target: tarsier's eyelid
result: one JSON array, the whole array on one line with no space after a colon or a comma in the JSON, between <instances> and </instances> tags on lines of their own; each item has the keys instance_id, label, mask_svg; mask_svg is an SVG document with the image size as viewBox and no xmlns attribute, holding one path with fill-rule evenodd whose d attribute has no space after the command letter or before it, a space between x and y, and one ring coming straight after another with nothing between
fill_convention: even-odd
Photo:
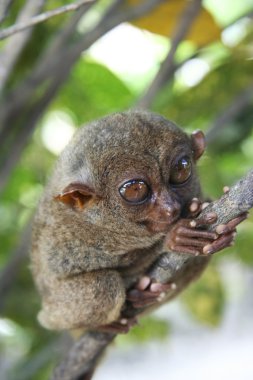
<instances>
[{"instance_id":1,"label":"tarsier's eyelid","mask_svg":"<svg viewBox=\"0 0 253 380\"><path fill-rule=\"evenodd\" d=\"M139 205L145 203L150 197L151 193L151 189L149 185L142 179L130 179L121 185L118 190L121 197L128 203L134 205Z\"/></svg>"},{"instance_id":2,"label":"tarsier's eyelid","mask_svg":"<svg viewBox=\"0 0 253 380\"><path fill-rule=\"evenodd\" d=\"M170 175L170 179L169 181L171 185L177 187L185 185L189 180L191 178L192 172L192 161L190 156L185 154L178 157L172 162L170 171L171 171Z\"/></svg>"}]
</instances>

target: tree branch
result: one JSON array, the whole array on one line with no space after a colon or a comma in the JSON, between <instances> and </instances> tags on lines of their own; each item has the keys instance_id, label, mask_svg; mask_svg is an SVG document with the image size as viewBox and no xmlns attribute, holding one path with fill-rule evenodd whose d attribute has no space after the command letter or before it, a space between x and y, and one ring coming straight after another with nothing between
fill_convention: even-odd
<instances>
[{"instance_id":1,"label":"tree branch","mask_svg":"<svg viewBox=\"0 0 253 380\"><path fill-rule=\"evenodd\" d=\"M196 0L188 2L190 3L183 12L181 16L174 34L171 39L171 47L164 61L163 61L157 74L146 92L139 100L137 103L137 107L145 108L149 108L160 89L166 84L168 80L174 73L173 69L174 65L174 57L177 49L179 45L187 34L195 19L200 11L201 7L202 0Z\"/></svg>"},{"instance_id":2,"label":"tree branch","mask_svg":"<svg viewBox=\"0 0 253 380\"><path fill-rule=\"evenodd\" d=\"M106 32L110 30L121 22L136 18L149 11L154 8L157 4L167 0L153 0L145 1L136 7L121 8L122 0L116 0L99 22L85 37L68 48L68 44L64 45L61 39L60 48L57 54L52 54L42 58L31 76L3 101L0 107L0 141L7 141L11 132L8 125L12 125L12 131L16 128L21 128L32 131L39 116L43 112L67 77L72 66L79 57L83 50L87 49L93 43ZM4 186L8 178L10 172L15 163L13 158L6 156L0 164L1 180L1 186ZM18 141L19 149L16 153L16 160L27 140L23 140L21 147L21 140ZM40 85L46 82L49 82L47 87L41 91ZM50 80L53 86L55 91L47 90L50 86ZM31 115L31 119L27 118L27 110L29 110L29 115ZM40 94L36 100L36 92ZM118 13L114 10L119 7ZM44 96L47 100L43 101ZM1 175L4 172L6 176ZM35 112L37 116L34 118ZM24 117L26 121L24 125ZM5 142L5 149L7 147Z\"/></svg>"},{"instance_id":3,"label":"tree branch","mask_svg":"<svg viewBox=\"0 0 253 380\"><path fill-rule=\"evenodd\" d=\"M94 0L81 0L74 3L72 3L41 14L33 17L29 19L25 22L20 22L7 28L0 31L0 40L2 40L12 35L20 32L32 27L33 26L43 22L51 18L68 12L77 10L85 4L88 3L93 3L96 1Z\"/></svg>"},{"instance_id":4,"label":"tree branch","mask_svg":"<svg viewBox=\"0 0 253 380\"><path fill-rule=\"evenodd\" d=\"M13 285L15 283L15 279L19 271L21 264L27 256L30 244L31 230L31 223L29 223L23 231L19 241L19 244L14 251L11 256L5 268L1 271L0 276L0 313L3 309L5 300L9 290Z\"/></svg>"},{"instance_id":5,"label":"tree branch","mask_svg":"<svg viewBox=\"0 0 253 380\"><path fill-rule=\"evenodd\" d=\"M253 83L252 83L238 95L235 98L232 102L217 118L214 122L208 129L206 135L206 140L208 144L213 143L216 139L220 133L221 129L224 129L229 126L229 123L233 121L235 117L241 114L248 107L253 103Z\"/></svg>"},{"instance_id":6,"label":"tree branch","mask_svg":"<svg viewBox=\"0 0 253 380\"><path fill-rule=\"evenodd\" d=\"M17 60L23 50L24 47L27 43L31 35L32 29L18 35L12 37L4 46L0 54L1 69L0 92L1 93ZM41 10L46 0L28 0L20 12L17 19L18 23L24 23Z\"/></svg>"},{"instance_id":7,"label":"tree branch","mask_svg":"<svg viewBox=\"0 0 253 380\"><path fill-rule=\"evenodd\" d=\"M13 1L14 0L1 0L0 5L0 24L4 21L8 14L8 12Z\"/></svg>"},{"instance_id":8,"label":"tree branch","mask_svg":"<svg viewBox=\"0 0 253 380\"><path fill-rule=\"evenodd\" d=\"M96 332L94 331L84 335L77 341L73 345L69 352L56 369L51 380L88 380L91 373L95 365L108 345L116 336L116 334ZM226 223L242 213L247 211L253 207L253 170L250 170L246 176L238 181L235 185L231 187L229 192L225 194L218 200L213 202L200 213L199 218L210 212L216 212L218 217L217 221L207 229L214 232L216 225ZM170 291L166 298L167 300L176 296L181 289L177 289L177 284L178 268L186 267L194 259L209 261L209 256L200 256L197 258L191 255L169 252L165 252L162 256L155 264L148 274L150 277L155 278L157 282L166 283L174 282L175 286ZM139 310L130 308L128 311L128 316L136 316L143 312L143 309Z\"/></svg>"}]
</instances>

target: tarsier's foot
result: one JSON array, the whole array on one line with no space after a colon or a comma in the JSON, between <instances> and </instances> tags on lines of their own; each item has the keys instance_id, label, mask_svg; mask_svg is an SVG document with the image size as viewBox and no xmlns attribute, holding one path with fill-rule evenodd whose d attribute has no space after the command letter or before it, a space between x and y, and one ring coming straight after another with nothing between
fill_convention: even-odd
<instances>
[{"instance_id":1,"label":"tarsier's foot","mask_svg":"<svg viewBox=\"0 0 253 380\"><path fill-rule=\"evenodd\" d=\"M151 305L155 303L160 302L165 298L166 292L170 289L174 289L176 284L163 284L155 282L148 276L143 276L136 285L134 289L129 290L127 294L127 300L131 302L132 306L136 308L140 308Z\"/></svg>"},{"instance_id":2,"label":"tarsier's foot","mask_svg":"<svg viewBox=\"0 0 253 380\"><path fill-rule=\"evenodd\" d=\"M100 326L97 330L104 332L119 334L125 334L129 332L130 328L137 324L138 323L137 318L125 318L123 317L117 321L111 323L107 325Z\"/></svg>"},{"instance_id":3,"label":"tarsier's foot","mask_svg":"<svg viewBox=\"0 0 253 380\"><path fill-rule=\"evenodd\" d=\"M215 212L211 212L199 219L180 219L171 230L166 238L165 245L171 250L176 252L193 254L194 255L205 255L212 254L232 245L233 245L234 239L236 235L236 226L246 219L248 214L244 213L233 219L226 224L217 225L214 232L205 231L200 227L211 225L217 220L217 216ZM207 206L207 203L202 204L195 197L189 207L190 212L190 216L197 216L203 208Z\"/></svg>"}]
</instances>

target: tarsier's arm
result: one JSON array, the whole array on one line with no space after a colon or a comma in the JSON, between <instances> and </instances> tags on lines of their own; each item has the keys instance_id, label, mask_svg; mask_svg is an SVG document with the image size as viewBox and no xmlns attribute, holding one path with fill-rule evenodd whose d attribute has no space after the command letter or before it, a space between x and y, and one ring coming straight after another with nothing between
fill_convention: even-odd
<instances>
[{"instance_id":1,"label":"tarsier's arm","mask_svg":"<svg viewBox=\"0 0 253 380\"><path fill-rule=\"evenodd\" d=\"M135 308L141 308L167 300L181 290L182 286L173 280L177 278L182 280L182 273L180 276L180 272L184 267L183 282L183 287L193 278L197 278L209 260L208 256L232 245L233 245L236 234L236 226L248 217L246 212L225 223L218 223L215 229L207 232L206 228L212 226L218 219L217 212L211 211L198 218L195 218L210 204L205 202L203 204L195 197L189 207L190 212L188 219L182 219L177 222L165 239L164 248L165 251L174 252L170 258L171 263L175 262L172 271L170 282L164 283L157 282L154 276L148 274L142 277L132 290L128 290L127 298ZM187 277L187 271L191 265L196 269ZM193 258L201 256L199 262ZM181 254L177 256L177 252Z\"/></svg>"}]
</instances>

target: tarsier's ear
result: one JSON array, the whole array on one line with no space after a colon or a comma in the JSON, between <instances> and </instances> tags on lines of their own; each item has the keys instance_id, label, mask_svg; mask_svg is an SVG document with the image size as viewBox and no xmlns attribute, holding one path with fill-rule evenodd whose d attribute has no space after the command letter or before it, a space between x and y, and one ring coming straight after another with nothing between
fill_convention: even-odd
<instances>
[{"instance_id":1,"label":"tarsier's ear","mask_svg":"<svg viewBox=\"0 0 253 380\"><path fill-rule=\"evenodd\" d=\"M197 130L191 134L192 146L193 146L194 158L195 160L199 159L204 152L206 145L205 137L204 133L200 130Z\"/></svg>"},{"instance_id":2,"label":"tarsier's ear","mask_svg":"<svg viewBox=\"0 0 253 380\"><path fill-rule=\"evenodd\" d=\"M95 192L93 189L86 185L81 183L71 183L58 195L55 198L55 200L60 201L72 207L77 208L82 208L97 197Z\"/></svg>"}]
</instances>

